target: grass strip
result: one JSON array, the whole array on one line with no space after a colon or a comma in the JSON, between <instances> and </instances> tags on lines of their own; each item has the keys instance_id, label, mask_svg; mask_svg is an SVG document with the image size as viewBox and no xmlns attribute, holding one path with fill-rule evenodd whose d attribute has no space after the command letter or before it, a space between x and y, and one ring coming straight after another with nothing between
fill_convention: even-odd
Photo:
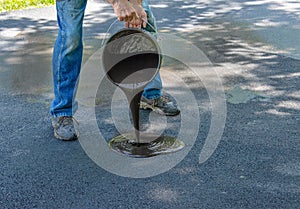
<instances>
[{"instance_id":1,"label":"grass strip","mask_svg":"<svg viewBox=\"0 0 300 209\"><path fill-rule=\"evenodd\" d=\"M33 7L41 7L55 4L55 0L0 0L0 12L4 12L9 11L23 9Z\"/></svg>"}]
</instances>

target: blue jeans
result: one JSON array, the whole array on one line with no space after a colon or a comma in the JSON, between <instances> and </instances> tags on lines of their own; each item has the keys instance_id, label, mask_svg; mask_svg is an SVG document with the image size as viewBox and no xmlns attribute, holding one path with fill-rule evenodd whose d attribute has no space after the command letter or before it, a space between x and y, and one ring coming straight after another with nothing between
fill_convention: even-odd
<instances>
[{"instance_id":1,"label":"blue jeans","mask_svg":"<svg viewBox=\"0 0 300 209\"><path fill-rule=\"evenodd\" d=\"M50 109L50 113L52 117L65 116L72 116L78 108L78 104L75 100L79 75L81 67L83 47L82 38L82 26L87 0L56 0L57 20L59 28L57 38L54 46L52 64L54 88L54 94L55 98L52 102ZM159 74L144 88L143 96L149 99L157 98L161 96L162 86L160 75ZM153 15L151 11L147 0L143 0L143 6L148 15L149 24L156 28L156 23ZM147 25L146 30L153 33L153 29Z\"/></svg>"}]
</instances>

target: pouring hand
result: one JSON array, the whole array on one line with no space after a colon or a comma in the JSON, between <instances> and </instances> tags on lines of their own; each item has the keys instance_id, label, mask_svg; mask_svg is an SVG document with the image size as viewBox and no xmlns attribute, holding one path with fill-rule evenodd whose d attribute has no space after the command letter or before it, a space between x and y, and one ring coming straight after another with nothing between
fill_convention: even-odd
<instances>
[{"instance_id":1,"label":"pouring hand","mask_svg":"<svg viewBox=\"0 0 300 209\"><path fill-rule=\"evenodd\" d=\"M129 1L132 5L136 12L136 14L139 16L134 16L131 20L127 21L126 20L125 27L137 28L141 28L143 26L145 28L147 24L147 15L145 11L142 6L142 0L129 0Z\"/></svg>"},{"instance_id":2,"label":"pouring hand","mask_svg":"<svg viewBox=\"0 0 300 209\"><path fill-rule=\"evenodd\" d=\"M120 21L125 21L127 26L132 27L136 27L140 28L143 23L143 27L146 27L147 21L147 15L142 6L142 0L107 0L108 2L112 4L115 13Z\"/></svg>"},{"instance_id":3,"label":"pouring hand","mask_svg":"<svg viewBox=\"0 0 300 209\"><path fill-rule=\"evenodd\" d=\"M112 4L114 11L116 15L120 21L131 21L135 16L139 16L138 15L135 9L131 3L127 0L107 0L108 2Z\"/></svg>"}]
</instances>

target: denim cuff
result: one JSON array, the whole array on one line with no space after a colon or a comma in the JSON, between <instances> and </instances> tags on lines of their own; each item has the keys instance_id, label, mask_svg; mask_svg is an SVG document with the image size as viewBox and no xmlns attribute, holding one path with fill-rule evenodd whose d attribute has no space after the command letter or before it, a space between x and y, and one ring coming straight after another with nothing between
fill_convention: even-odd
<instances>
[{"instance_id":1,"label":"denim cuff","mask_svg":"<svg viewBox=\"0 0 300 209\"><path fill-rule=\"evenodd\" d=\"M144 97L148 99L152 99L150 100L156 99L162 96L162 90L160 89L150 89L145 91L144 91L142 95Z\"/></svg>"}]
</instances>

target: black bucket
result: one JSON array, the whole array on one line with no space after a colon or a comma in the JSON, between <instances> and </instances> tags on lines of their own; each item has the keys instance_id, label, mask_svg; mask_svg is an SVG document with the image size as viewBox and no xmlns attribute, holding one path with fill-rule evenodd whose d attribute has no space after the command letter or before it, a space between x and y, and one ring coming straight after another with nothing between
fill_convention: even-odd
<instances>
[{"instance_id":1,"label":"black bucket","mask_svg":"<svg viewBox=\"0 0 300 209\"><path fill-rule=\"evenodd\" d=\"M103 64L104 69L109 79L116 85L122 88L138 88L145 87L155 76L158 72L160 68L161 62L161 56L160 49L156 40L149 33L139 29L132 29L126 28L120 30L111 36L105 44L102 56Z\"/></svg>"}]
</instances>

